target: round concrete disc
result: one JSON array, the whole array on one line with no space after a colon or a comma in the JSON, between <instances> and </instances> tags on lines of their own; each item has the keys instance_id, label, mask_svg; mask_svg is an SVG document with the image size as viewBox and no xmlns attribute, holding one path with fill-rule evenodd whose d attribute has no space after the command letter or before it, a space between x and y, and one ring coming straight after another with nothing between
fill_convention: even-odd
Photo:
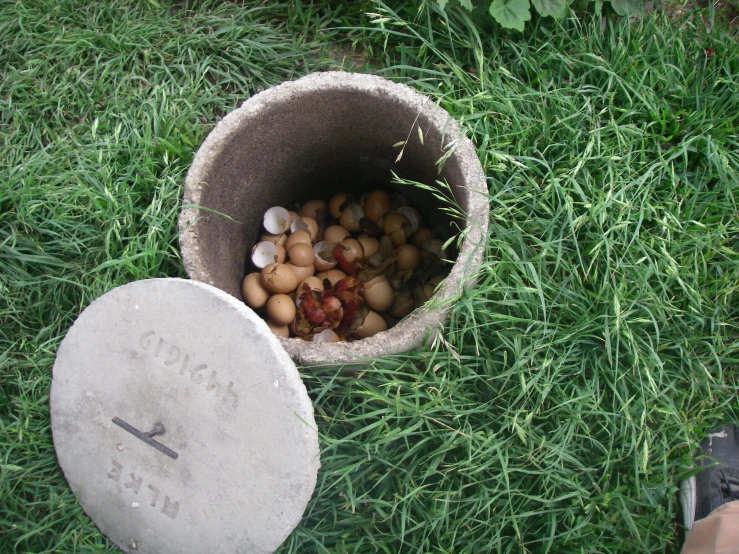
<instances>
[{"instance_id":1,"label":"round concrete disc","mask_svg":"<svg viewBox=\"0 0 739 554\"><path fill-rule=\"evenodd\" d=\"M115 289L93 302L79 317L60 346L53 372L51 395L52 432L59 463L79 503L103 533L127 553L272 553L298 524L315 486L320 457L311 402L295 366L263 321L239 301L209 285L180 279L156 279L136 282Z\"/></svg>"}]
</instances>

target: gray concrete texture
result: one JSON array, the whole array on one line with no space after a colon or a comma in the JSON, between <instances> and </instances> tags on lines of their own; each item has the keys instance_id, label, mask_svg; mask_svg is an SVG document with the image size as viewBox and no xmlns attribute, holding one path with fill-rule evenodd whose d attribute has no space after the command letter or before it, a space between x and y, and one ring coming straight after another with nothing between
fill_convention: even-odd
<instances>
[{"instance_id":1,"label":"gray concrete texture","mask_svg":"<svg viewBox=\"0 0 739 554\"><path fill-rule=\"evenodd\" d=\"M337 191L364 192L380 186L391 190L392 172L406 179L433 185L436 180L447 180L458 204L467 215L466 234L445 286L432 301L437 306L421 308L391 329L366 339L348 343L317 344L293 338L280 340L287 353L303 365L343 364L410 350L441 329L447 317L449 306L463 286L471 286L482 259L489 217L486 179L472 143L463 135L450 115L430 99L406 86L371 75L327 71L288 82L255 95L217 124L198 151L186 178L183 205L179 221L181 255L189 277L213 285L239 299L249 249L258 240L263 214L268 208L298 200L325 199ZM432 220L456 228L429 192L403 186L402 191L426 221ZM396 163L399 150L392 145L408 139L402 159ZM454 150L438 174L437 163L450 148ZM415 127L420 127L425 138L422 145Z\"/></svg>"},{"instance_id":2,"label":"gray concrete texture","mask_svg":"<svg viewBox=\"0 0 739 554\"><path fill-rule=\"evenodd\" d=\"M103 533L127 553L163 554L182 553L272 553L299 522L314 489L320 458L312 405L295 365L265 323L239 300L209 285L183 279L154 279L127 284L104 294L83 311L60 345L53 371L50 404L53 439L61 468L81 506ZM114 422L115 418L144 433L161 423L165 432L145 440ZM151 444L152 439L165 447L164 451Z\"/></svg>"}]
</instances>

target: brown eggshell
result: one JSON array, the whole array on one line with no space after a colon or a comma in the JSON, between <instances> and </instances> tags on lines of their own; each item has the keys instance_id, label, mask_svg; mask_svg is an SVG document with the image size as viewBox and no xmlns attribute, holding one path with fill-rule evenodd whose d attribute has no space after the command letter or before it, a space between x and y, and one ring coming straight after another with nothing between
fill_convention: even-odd
<instances>
[{"instance_id":1,"label":"brown eggshell","mask_svg":"<svg viewBox=\"0 0 739 554\"><path fill-rule=\"evenodd\" d=\"M409 238L411 243L418 248L422 248L424 244L433 239L435 235L431 230L425 227L421 227L415 233L411 234Z\"/></svg>"},{"instance_id":2,"label":"brown eggshell","mask_svg":"<svg viewBox=\"0 0 739 554\"><path fill-rule=\"evenodd\" d=\"M378 189L369 194L366 200L364 207L365 216L369 219L376 222L386 214L390 210L391 204L390 196L384 190Z\"/></svg>"},{"instance_id":3,"label":"brown eggshell","mask_svg":"<svg viewBox=\"0 0 739 554\"><path fill-rule=\"evenodd\" d=\"M305 230L309 233L311 240L315 239L318 233L318 226L316 220L312 218L306 217L301 217L291 225L291 230L294 232L300 230Z\"/></svg>"},{"instance_id":4,"label":"brown eggshell","mask_svg":"<svg viewBox=\"0 0 739 554\"><path fill-rule=\"evenodd\" d=\"M435 289L438 285L447 277L444 275L437 275L428 280L428 284L432 285Z\"/></svg>"},{"instance_id":5,"label":"brown eggshell","mask_svg":"<svg viewBox=\"0 0 739 554\"><path fill-rule=\"evenodd\" d=\"M337 263L333 256L332 252L336 245L337 244L327 241L323 241L316 244L313 249L314 253L314 260L313 264L316 271L327 271L333 268Z\"/></svg>"},{"instance_id":6,"label":"brown eggshell","mask_svg":"<svg viewBox=\"0 0 739 554\"><path fill-rule=\"evenodd\" d=\"M375 253L379 249L379 244L378 240L373 238L367 237L361 237L357 239L363 248L364 257L368 257Z\"/></svg>"},{"instance_id":7,"label":"brown eggshell","mask_svg":"<svg viewBox=\"0 0 739 554\"><path fill-rule=\"evenodd\" d=\"M330 225L324 232L324 241L335 243L340 243L346 238L350 236L350 232L342 226L338 225Z\"/></svg>"},{"instance_id":8,"label":"brown eggshell","mask_svg":"<svg viewBox=\"0 0 739 554\"><path fill-rule=\"evenodd\" d=\"M283 246L278 243L276 243L277 251L277 257L276 262L279 263L284 263L284 262L286 258L286 250Z\"/></svg>"},{"instance_id":9,"label":"brown eggshell","mask_svg":"<svg viewBox=\"0 0 739 554\"><path fill-rule=\"evenodd\" d=\"M412 293L407 289L402 289L394 295L392 304L388 311L390 315L399 319L400 319L408 315L416 307Z\"/></svg>"},{"instance_id":10,"label":"brown eggshell","mask_svg":"<svg viewBox=\"0 0 739 554\"><path fill-rule=\"evenodd\" d=\"M281 325L272 321L268 320L266 322L271 331L276 335L280 337L288 338L290 333L289 334L289 329L288 325Z\"/></svg>"},{"instance_id":11,"label":"brown eggshell","mask_svg":"<svg viewBox=\"0 0 739 554\"><path fill-rule=\"evenodd\" d=\"M344 259L348 262L352 262L358 258L363 257L363 248L361 244L358 240L350 238L346 238L342 243L343 247L343 253Z\"/></svg>"},{"instance_id":12,"label":"brown eggshell","mask_svg":"<svg viewBox=\"0 0 739 554\"><path fill-rule=\"evenodd\" d=\"M309 232L305 230L299 230L295 232L290 234L284 246L286 250L289 250L292 245L299 243L305 243L309 245L311 244L311 238Z\"/></svg>"},{"instance_id":13,"label":"brown eggshell","mask_svg":"<svg viewBox=\"0 0 739 554\"><path fill-rule=\"evenodd\" d=\"M301 217L308 217L317 220L317 213L318 209L323 210L324 214L327 213L327 206L325 202L321 200L312 200L302 205L299 212Z\"/></svg>"},{"instance_id":14,"label":"brown eggshell","mask_svg":"<svg viewBox=\"0 0 739 554\"><path fill-rule=\"evenodd\" d=\"M343 211L339 220L342 227L352 232L358 232L360 229L360 222L364 214L363 210L359 204L351 204Z\"/></svg>"},{"instance_id":15,"label":"brown eggshell","mask_svg":"<svg viewBox=\"0 0 739 554\"><path fill-rule=\"evenodd\" d=\"M340 218L342 210L340 209L342 206L350 197L349 193L340 192L332 196L329 202L328 207L331 217L337 220Z\"/></svg>"},{"instance_id":16,"label":"brown eggshell","mask_svg":"<svg viewBox=\"0 0 739 554\"><path fill-rule=\"evenodd\" d=\"M312 265L315 257L312 245L300 242L292 245L288 251L288 255L291 263L296 266L305 267Z\"/></svg>"},{"instance_id":17,"label":"brown eggshell","mask_svg":"<svg viewBox=\"0 0 739 554\"><path fill-rule=\"evenodd\" d=\"M396 249L396 253L397 257L396 264L397 269L401 271L412 271L416 269L420 261L420 255L418 249L414 246L410 244L403 244Z\"/></svg>"},{"instance_id":18,"label":"brown eggshell","mask_svg":"<svg viewBox=\"0 0 739 554\"><path fill-rule=\"evenodd\" d=\"M347 277L346 273L340 270L332 269L326 272L326 277L330 281L332 286L335 286L338 281Z\"/></svg>"},{"instance_id":19,"label":"brown eggshell","mask_svg":"<svg viewBox=\"0 0 739 554\"><path fill-rule=\"evenodd\" d=\"M241 289L244 302L250 307L256 309L263 307L268 301L270 293L263 284L261 278L261 274L257 272L248 274L243 280Z\"/></svg>"},{"instance_id":20,"label":"brown eggshell","mask_svg":"<svg viewBox=\"0 0 739 554\"><path fill-rule=\"evenodd\" d=\"M261 274L262 283L265 288L271 292L276 293L288 293L296 289L298 282L296 276L291 267L287 264L274 263L268 265L262 269Z\"/></svg>"},{"instance_id":21,"label":"brown eggshell","mask_svg":"<svg viewBox=\"0 0 739 554\"><path fill-rule=\"evenodd\" d=\"M400 246L406 243L406 237L404 232L402 229L398 229L393 231L389 234L389 236L396 247Z\"/></svg>"},{"instance_id":22,"label":"brown eggshell","mask_svg":"<svg viewBox=\"0 0 739 554\"><path fill-rule=\"evenodd\" d=\"M313 265L307 266L297 266L289 262L283 265L287 267L293 272L296 278L297 282L301 282L315 273L315 269Z\"/></svg>"},{"instance_id":23,"label":"brown eggshell","mask_svg":"<svg viewBox=\"0 0 739 554\"><path fill-rule=\"evenodd\" d=\"M384 221L383 232L387 235L391 235L394 231L402 229L403 224L408 224L408 219L404 216L400 214L394 213L385 216Z\"/></svg>"},{"instance_id":24,"label":"brown eggshell","mask_svg":"<svg viewBox=\"0 0 739 554\"><path fill-rule=\"evenodd\" d=\"M373 311L369 311L361 327L357 329L354 333L360 339L369 337L383 331L387 330L387 324L383 318L377 313Z\"/></svg>"},{"instance_id":25,"label":"brown eggshell","mask_svg":"<svg viewBox=\"0 0 739 554\"><path fill-rule=\"evenodd\" d=\"M313 264L316 271L320 271L325 272L333 268L337 265L336 262L328 262L318 257L316 257Z\"/></svg>"},{"instance_id":26,"label":"brown eggshell","mask_svg":"<svg viewBox=\"0 0 739 554\"><path fill-rule=\"evenodd\" d=\"M297 289L301 295L304 291L304 284L308 284L311 290L314 290L322 292L324 291L323 281L316 276L312 276L303 280L299 285Z\"/></svg>"},{"instance_id":27,"label":"brown eggshell","mask_svg":"<svg viewBox=\"0 0 739 554\"><path fill-rule=\"evenodd\" d=\"M437 239L432 239L424 244L423 249L439 257L440 257L444 254L442 241Z\"/></svg>"},{"instance_id":28,"label":"brown eggshell","mask_svg":"<svg viewBox=\"0 0 739 554\"><path fill-rule=\"evenodd\" d=\"M366 303L370 308L379 312L385 311L391 306L393 299L393 290L387 279L383 276L378 276L364 284L362 293Z\"/></svg>"},{"instance_id":29,"label":"brown eggshell","mask_svg":"<svg viewBox=\"0 0 739 554\"><path fill-rule=\"evenodd\" d=\"M266 241L275 243L284 246L288 238L286 234L272 235L274 234L265 233L260 236L260 241Z\"/></svg>"},{"instance_id":30,"label":"brown eggshell","mask_svg":"<svg viewBox=\"0 0 739 554\"><path fill-rule=\"evenodd\" d=\"M430 284L425 284L427 285L424 285L422 290L424 296L426 300L428 300L432 298L435 291L435 287L434 286Z\"/></svg>"},{"instance_id":31,"label":"brown eggshell","mask_svg":"<svg viewBox=\"0 0 739 554\"><path fill-rule=\"evenodd\" d=\"M286 294L275 294L268 299L266 306L267 316L274 322L281 325L287 325L295 319L296 313L295 301Z\"/></svg>"}]
</instances>

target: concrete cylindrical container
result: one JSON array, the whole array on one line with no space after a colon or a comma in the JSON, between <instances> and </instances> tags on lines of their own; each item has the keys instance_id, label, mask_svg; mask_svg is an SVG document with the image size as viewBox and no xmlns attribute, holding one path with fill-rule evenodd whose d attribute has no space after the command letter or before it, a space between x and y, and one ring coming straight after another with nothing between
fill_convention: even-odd
<instances>
[{"instance_id":1,"label":"concrete cylindrical container","mask_svg":"<svg viewBox=\"0 0 739 554\"><path fill-rule=\"evenodd\" d=\"M437 294L437 307L420 309L390 329L367 339L344 343L315 343L292 338L279 340L294 360L307 365L344 363L406 351L420 345L427 333L443 324L448 312L449 302L470 279L481 262L488 223L487 188L484 173L471 142L462 135L451 117L431 100L407 87L375 76L337 72L315 74L260 92L227 116L214 128L198 151L186 179L182 210L179 218L180 246L186 271L192 279L208 283L240 299L240 285L248 262L247 253L260 234L263 213L270 207L298 200L325 199L336 191L364 192L379 186L392 190L392 174L429 185L438 180L448 182L459 206L467 215L466 234L445 285ZM402 187L402 192L426 218L446 222L456 230L461 222L453 222L430 193L411 187ZM399 148L393 145L408 140L398 161ZM448 155L440 174L436 162ZM417 126L424 136L420 141Z\"/></svg>"}]
</instances>

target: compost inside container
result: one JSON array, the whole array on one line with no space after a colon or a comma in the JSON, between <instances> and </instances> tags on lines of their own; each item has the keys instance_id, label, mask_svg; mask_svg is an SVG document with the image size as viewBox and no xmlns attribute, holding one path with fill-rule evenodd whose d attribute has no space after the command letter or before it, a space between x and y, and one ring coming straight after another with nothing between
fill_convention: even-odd
<instances>
[{"instance_id":1,"label":"compost inside container","mask_svg":"<svg viewBox=\"0 0 739 554\"><path fill-rule=\"evenodd\" d=\"M353 341L369 337L386 330L430 299L450 269L443 247L449 235L442 219L426 216L410 204L405 194L379 187L362 193L338 191L325 200L317 198L270 207L263 216L262 231L248 252L246 273L241 288L243 300L263 317L276 335L320 342Z\"/></svg>"}]
</instances>

